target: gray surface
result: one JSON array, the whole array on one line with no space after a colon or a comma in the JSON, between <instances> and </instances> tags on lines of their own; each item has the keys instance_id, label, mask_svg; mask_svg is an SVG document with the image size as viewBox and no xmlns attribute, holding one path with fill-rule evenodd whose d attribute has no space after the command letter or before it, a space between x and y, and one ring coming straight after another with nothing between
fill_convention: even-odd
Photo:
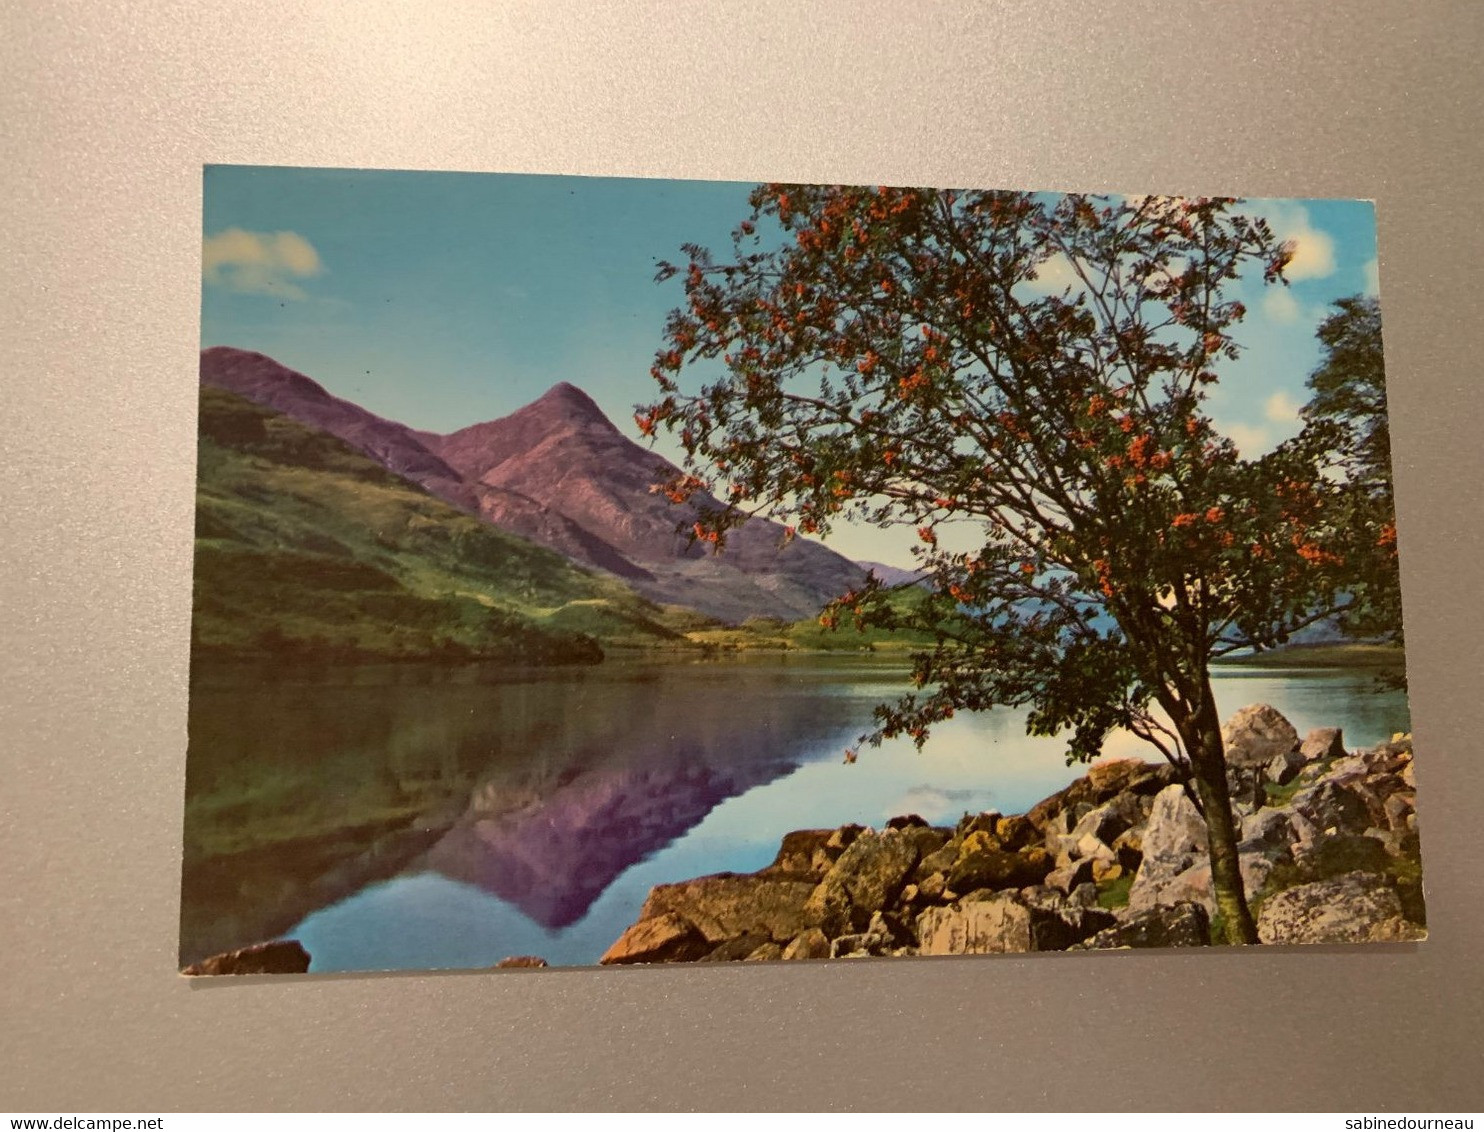
<instances>
[{"instance_id":1,"label":"gray surface","mask_svg":"<svg viewBox=\"0 0 1484 1132\"><path fill-rule=\"evenodd\" d=\"M590 5L420 5L196 2L139 5L23 2L7 5L0 37L4 357L3 773L0 796L0 1106L44 1111L509 1107L1480 1108L1484 1023L1478 835L1484 485L1479 191L1480 7L1475 3L1158 3ZM206 161L1376 198L1432 941L1417 947L1209 954L1116 954L796 967L340 978L189 987L174 971L186 698L201 166Z\"/></svg>"}]
</instances>

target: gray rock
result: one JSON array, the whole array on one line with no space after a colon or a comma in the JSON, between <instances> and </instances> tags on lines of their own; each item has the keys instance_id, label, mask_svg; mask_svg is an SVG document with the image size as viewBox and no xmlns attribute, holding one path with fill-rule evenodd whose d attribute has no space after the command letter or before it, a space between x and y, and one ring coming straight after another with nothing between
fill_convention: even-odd
<instances>
[{"instance_id":1,"label":"gray rock","mask_svg":"<svg viewBox=\"0 0 1484 1132\"><path fill-rule=\"evenodd\" d=\"M1298 734L1289 721L1275 709L1265 704L1254 704L1241 709L1228 720L1222 731L1228 767L1260 767L1272 761L1274 756L1294 751L1300 747Z\"/></svg>"},{"instance_id":2,"label":"gray rock","mask_svg":"<svg viewBox=\"0 0 1484 1132\"><path fill-rule=\"evenodd\" d=\"M1149 948L1208 946L1210 921L1206 910L1200 903L1187 902L1168 907L1154 909L1102 930L1079 945L1078 949Z\"/></svg>"},{"instance_id":3,"label":"gray rock","mask_svg":"<svg viewBox=\"0 0 1484 1132\"><path fill-rule=\"evenodd\" d=\"M1024 888L1018 894L1019 900L1032 910L1055 915L1066 925L1074 942L1084 939L1115 924L1118 920L1112 913L1097 906L1095 892L1091 901L1070 897L1059 889L1046 886Z\"/></svg>"},{"instance_id":4,"label":"gray rock","mask_svg":"<svg viewBox=\"0 0 1484 1132\"><path fill-rule=\"evenodd\" d=\"M1305 759L1297 751L1276 755L1263 769L1264 776L1268 782L1281 786L1287 785L1295 779L1305 764Z\"/></svg>"},{"instance_id":5,"label":"gray rock","mask_svg":"<svg viewBox=\"0 0 1484 1132\"><path fill-rule=\"evenodd\" d=\"M1391 855L1384 841L1362 834L1339 833L1319 836L1309 843L1297 847L1293 857L1304 880L1322 880L1349 873L1364 872L1384 872L1388 866Z\"/></svg>"},{"instance_id":6,"label":"gray rock","mask_svg":"<svg viewBox=\"0 0 1484 1132\"><path fill-rule=\"evenodd\" d=\"M1400 941L1425 938L1425 930L1405 920L1398 895L1382 875L1356 871L1331 879L1293 887L1273 895L1264 904L1256 922L1259 937L1264 944L1337 943Z\"/></svg>"},{"instance_id":7,"label":"gray rock","mask_svg":"<svg viewBox=\"0 0 1484 1132\"><path fill-rule=\"evenodd\" d=\"M1343 731L1338 728L1316 728L1311 730L1301 745L1298 753L1304 762L1310 762L1321 759L1340 758L1345 756L1346 752L1343 741Z\"/></svg>"},{"instance_id":8,"label":"gray rock","mask_svg":"<svg viewBox=\"0 0 1484 1132\"><path fill-rule=\"evenodd\" d=\"M1142 848L1146 865L1152 860L1178 859L1206 851L1207 843L1206 823L1179 784L1166 787L1155 796L1153 808L1143 833Z\"/></svg>"},{"instance_id":9,"label":"gray rock","mask_svg":"<svg viewBox=\"0 0 1484 1132\"><path fill-rule=\"evenodd\" d=\"M1266 804L1267 798L1266 786L1267 780L1267 765L1249 765L1245 766L1229 766L1227 770L1227 782L1230 801L1234 814L1239 817L1255 812Z\"/></svg>"},{"instance_id":10,"label":"gray rock","mask_svg":"<svg viewBox=\"0 0 1484 1132\"><path fill-rule=\"evenodd\" d=\"M866 931L842 936L832 940L830 947L830 958L839 958L886 955L892 951L897 942L893 928L879 912L872 916Z\"/></svg>"},{"instance_id":11,"label":"gray rock","mask_svg":"<svg viewBox=\"0 0 1484 1132\"><path fill-rule=\"evenodd\" d=\"M1079 820L1069 836L1079 842L1084 836L1090 836L1106 845L1110 844L1121 834L1143 821L1146 816L1138 798L1131 794L1119 794L1106 803L1093 809Z\"/></svg>"},{"instance_id":12,"label":"gray rock","mask_svg":"<svg viewBox=\"0 0 1484 1132\"><path fill-rule=\"evenodd\" d=\"M1072 856L1076 859L1081 859L1109 863L1117 861L1117 855L1113 849L1093 834L1088 833L1081 836L1072 847Z\"/></svg>"},{"instance_id":13,"label":"gray rock","mask_svg":"<svg viewBox=\"0 0 1484 1132\"><path fill-rule=\"evenodd\" d=\"M865 926L872 912L883 909L896 898L917 862L917 848L909 837L897 833L877 834L866 832L856 837L808 898L804 911L804 924L821 927L832 938Z\"/></svg>"},{"instance_id":14,"label":"gray rock","mask_svg":"<svg viewBox=\"0 0 1484 1132\"><path fill-rule=\"evenodd\" d=\"M1090 908L1098 905L1098 893L1095 885L1089 882L1077 885L1069 894L1069 902Z\"/></svg>"},{"instance_id":15,"label":"gray rock","mask_svg":"<svg viewBox=\"0 0 1484 1132\"><path fill-rule=\"evenodd\" d=\"M1027 906L1012 893L997 893L993 898L956 907L928 909L917 920L917 931L922 955L950 955L1062 950L1075 941L1074 933L1057 915Z\"/></svg>"},{"instance_id":16,"label":"gray rock","mask_svg":"<svg viewBox=\"0 0 1484 1132\"><path fill-rule=\"evenodd\" d=\"M1053 886L1064 892L1069 893L1081 885L1093 883L1092 866L1093 862L1088 859L1074 861L1055 869L1045 877L1045 883L1049 886Z\"/></svg>"},{"instance_id":17,"label":"gray rock","mask_svg":"<svg viewBox=\"0 0 1484 1132\"><path fill-rule=\"evenodd\" d=\"M1262 809L1244 819L1241 824L1239 852L1260 852L1281 856L1288 855L1297 839L1290 813L1283 809Z\"/></svg>"},{"instance_id":18,"label":"gray rock","mask_svg":"<svg viewBox=\"0 0 1484 1132\"><path fill-rule=\"evenodd\" d=\"M1131 915L1156 907L1169 907L1188 902L1199 903L1213 916L1216 910L1209 862L1203 854L1197 862L1175 876L1142 885L1138 876L1130 890L1128 909ZM1239 867L1245 892L1250 896L1262 888L1275 867L1275 861L1263 852L1239 853Z\"/></svg>"},{"instance_id":19,"label":"gray rock","mask_svg":"<svg viewBox=\"0 0 1484 1132\"><path fill-rule=\"evenodd\" d=\"M1409 792L1399 792L1388 795L1383 805L1387 823L1387 828L1393 831L1403 831L1409 829L1408 818L1415 813L1415 796Z\"/></svg>"},{"instance_id":20,"label":"gray rock","mask_svg":"<svg viewBox=\"0 0 1484 1132\"><path fill-rule=\"evenodd\" d=\"M1320 834L1361 833L1372 824L1371 809L1366 798L1354 788L1327 777L1296 794L1289 804L1289 809L1306 819Z\"/></svg>"}]
</instances>

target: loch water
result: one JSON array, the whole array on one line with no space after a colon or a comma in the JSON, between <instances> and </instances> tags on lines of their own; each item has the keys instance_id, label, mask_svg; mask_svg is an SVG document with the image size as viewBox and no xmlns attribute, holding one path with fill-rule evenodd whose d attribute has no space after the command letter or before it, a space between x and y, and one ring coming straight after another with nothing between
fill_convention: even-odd
<instances>
[{"instance_id":1,"label":"loch water","mask_svg":"<svg viewBox=\"0 0 1484 1132\"><path fill-rule=\"evenodd\" d=\"M651 886L716 872L756 870L771 861L785 832L915 814L948 825L967 811L1022 812L1084 771L1066 765L1059 740L1027 737L1019 711L961 714L936 729L921 753L905 740L862 749L853 765L841 756L871 724L873 707L909 691L905 665L887 657L766 655L724 660L611 660L593 667L525 670L484 667L353 666L283 671L241 665L198 669L192 685L182 917L183 961L280 935L302 940L319 971L487 967L508 955L535 954L555 965L591 964L632 923ZM1271 703L1298 727L1342 726L1348 746L1370 745L1410 726L1404 694L1378 691L1368 670L1223 667L1213 680L1223 718L1249 703ZM1115 735L1106 755L1158 757L1131 735Z\"/></svg>"}]
</instances>

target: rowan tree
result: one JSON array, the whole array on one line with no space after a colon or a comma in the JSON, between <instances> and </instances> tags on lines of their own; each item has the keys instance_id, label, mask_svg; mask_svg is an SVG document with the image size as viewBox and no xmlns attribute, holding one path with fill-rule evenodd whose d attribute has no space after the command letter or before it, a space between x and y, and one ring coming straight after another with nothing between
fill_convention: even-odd
<instances>
[{"instance_id":1,"label":"rowan tree","mask_svg":"<svg viewBox=\"0 0 1484 1132\"><path fill-rule=\"evenodd\" d=\"M662 264L659 278L682 277L686 304L672 313L653 371L661 395L635 415L641 431L672 430L686 451L685 473L666 489L683 500L706 488L728 505L703 516L703 535L723 547L727 530L759 511L781 518L794 531L822 535L842 519L913 529L932 594L907 610L875 578L826 607L821 622L927 628L938 643L914 657L915 694L878 709L873 741L905 733L921 745L931 726L958 711L1023 706L1031 733L1067 735L1069 760L1091 760L1116 727L1143 737L1176 766L1207 818L1215 899L1231 942L1257 942L1241 878L1210 662L1229 651L1270 647L1347 603L1339 581L1348 533L1332 519L1348 487L1324 474L1341 432L1330 420L1311 420L1299 437L1256 459L1243 459L1205 413L1208 390L1240 349L1233 333L1246 312L1227 292L1249 270L1278 286L1290 251L1229 199L1122 198L775 184L757 187L726 259L688 244L685 264Z\"/></svg>"}]
</instances>

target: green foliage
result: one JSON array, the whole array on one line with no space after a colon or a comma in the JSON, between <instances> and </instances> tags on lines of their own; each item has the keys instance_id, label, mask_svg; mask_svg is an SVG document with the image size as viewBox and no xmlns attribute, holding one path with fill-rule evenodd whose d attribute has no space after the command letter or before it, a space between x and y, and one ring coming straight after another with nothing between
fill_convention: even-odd
<instances>
[{"instance_id":1,"label":"green foliage","mask_svg":"<svg viewBox=\"0 0 1484 1132\"><path fill-rule=\"evenodd\" d=\"M1098 906L1104 909L1111 910L1127 906L1130 892L1134 879L1134 873L1128 873L1113 880L1098 885Z\"/></svg>"},{"instance_id":2,"label":"green foliage","mask_svg":"<svg viewBox=\"0 0 1484 1132\"><path fill-rule=\"evenodd\" d=\"M675 613L647 603L618 582L589 574L552 552L505 533L438 501L333 438L222 390L203 386L201 400L193 644L201 655L269 655L351 660L377 659L500 660L537 663L594 662L603 656L596 639L614 633L627 642L673 642ZM574 611L574 602L596 604L608 612L597 620Z\"/></svg>"},{"instance_id":3,"label":"green foliage","mask_svg":"<svg viewBox=\"0 0 1484 1132\"><path fill-rule=\"evenodd\" d=\"M1341 627L1357 636L1378 637L1400 644L1403 636L1380 305L1376 299L1357 296L1337 301L1334 312L1319 326L1318 334L1325 356L1307 382L1314 395L1302 412L1308 422L1332 426L1341 438L1333 461L1351 488L1344 500L1348 512L1337 519L1352 535L1342 548L1344 579L1354 600L1341 619ZM1398 672L1396 683L1404 683L1404 673Z\"/></svg>"}]
</instances>

